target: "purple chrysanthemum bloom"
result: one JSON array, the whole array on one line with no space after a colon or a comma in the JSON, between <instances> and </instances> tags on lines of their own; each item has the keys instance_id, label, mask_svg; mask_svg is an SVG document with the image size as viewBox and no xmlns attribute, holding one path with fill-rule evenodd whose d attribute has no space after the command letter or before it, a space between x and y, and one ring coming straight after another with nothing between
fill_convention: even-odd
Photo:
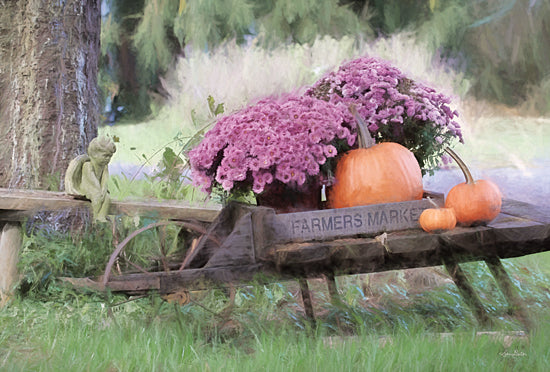
<instances>
[{"instance_id":1,"label":"purple chrysanthemum bloom","mask_svg":"<svg viewBox=\"0 0 550 372\"><path fill-rule=\"evenodd\" d=\"M356 133L355 123L345 105L319 100L313 97L289 95L281 99L266 99L232 114L220 118L198 146L189 152L189 158L194 184L201 186L203 190L210 193L214 187L220 187L229 192L236 190L250 190L257 194L263 192L266 186L278 180L291 186L299 187L307 182L319 183L327 178L322 175L322 165L326 163L326 159L337 155L339 151L347 151L355 142Z\"/></svg>"},{"instance_id":2,"label":"purple chrysanthemum bloom","mask_svg":"<svg viewBox=\"0 0 550 372\"><path fill-rule=\"evenodd\" d=\"M449 108L450 98L432 88L407 78L401 71L386 61L371 57L362 57L343 64L338 70L328 74L307 90L306 95L336 104L346 106L355 105L360 115L364 118L370 132L377 142L390 141L399 143L409 148L415 155L424 172L437 168L445 147L457 140L463 142L462 134L458 123L454 120L459 114ZM435 142L436 137L442 139L441 143Z\"/></svg>"}]
</instances>

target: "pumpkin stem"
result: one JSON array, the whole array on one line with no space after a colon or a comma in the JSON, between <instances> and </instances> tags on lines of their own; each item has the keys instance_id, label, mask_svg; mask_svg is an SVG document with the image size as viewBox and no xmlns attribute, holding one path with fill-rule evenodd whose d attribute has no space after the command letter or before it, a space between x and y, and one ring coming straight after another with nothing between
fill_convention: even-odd
<instances>
[{"instance_id":1,"label":"pumpkin stem","mask_svg":"<svg viewBox=\"0 0 550 372\"><path fill-rule=\"evenodd\" d=\"M467 185L468 184L473 184L474 180L469 169L462 159L458 156L458 154L448 147L444 149L453 159L456 162L463 173L465 177Z\"/></svg>"},{"instance_id":2,"label":"pumpkin stem","mask_svg":"<svg viewBox=\"0 0 550 372\"><path fill-rule=\"evenodd\" d=\"M437 209L441 208L440 207L431 197L427 196L428 201Z\"/></svg>"},{"instance_id":3,"label":"pumpkin stem","mask_svg":"<svg viewBox=\"0 0 550 372\"><path fill-rule=\"evenodd\" d=\"M369 148L375 145L375 141L372 137L369 131L366 123L362 117L359 114L355 106L356 105L350 105L349 109L352 114L357 121L358 131L358 144L359 148Z\"/></svg>"}]
</instances>

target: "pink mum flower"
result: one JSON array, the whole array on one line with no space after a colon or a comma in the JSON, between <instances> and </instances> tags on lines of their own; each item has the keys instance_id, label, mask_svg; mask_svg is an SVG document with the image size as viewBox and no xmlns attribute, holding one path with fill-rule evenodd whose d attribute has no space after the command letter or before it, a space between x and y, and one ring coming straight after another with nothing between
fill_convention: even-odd
<instances>
[{"instance_id":1,"label":"pink mum flower","mask_svg":"<svg viewBox=\"0 0 550 372\"><path fill-rule=\"evenodd\" d=\"M257 194L263 192L266 186L276 181L284 183L291 187L298 187L308 182L320 183L327 179L323 165L328 157L335 157L339 151L347 151L355 142L355 123L348 111L347 106L319 100L313 97L290 95L281 99L266 99L232 114L220 118L211 130L206 133L202 142L188 153L194 183L200 185L208 194L218 187L229 192L236 190L252 191Z\"/></svg>"},{"instance_id":2,"label":"pink mum flower","mask_svg":"<svg viewBox=\"0 0 550 372\"><path fill-rule=\"evenodd\" d=\"M407 78L401 71L386 61L371 57L362 57L345 63L336 71L329 73L307 90L306 95L339 105L355 105L360 115L364 118L373 137L380 141L390 141L399 143L409 148L415 155L424 172L437 168L444 149L456 140L463 142L460 126L453 119L459 114L448 106L451 101L449 97L437 92L432 88ZM443 139L442 143L432 144L436 135Z\"/></svg>"}]
</instances>

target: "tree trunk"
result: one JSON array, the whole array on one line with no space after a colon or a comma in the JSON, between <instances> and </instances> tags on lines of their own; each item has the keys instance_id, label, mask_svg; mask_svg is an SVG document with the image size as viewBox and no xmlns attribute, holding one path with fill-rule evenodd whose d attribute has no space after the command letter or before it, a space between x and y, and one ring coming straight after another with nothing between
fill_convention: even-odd
<instances>
[{"instance_id":1,"label":"tree trunk","mask_svg":"<svg viewBox=\"0 0 550 372\"><path fill-rule=\"evenodd\" d=\"M99 117L99 105L97 83L100 28L100 0L64 0L52 2L45 0L0 0L0 187L36 189L62 189L65 170L70 162L76 155L85 153L88 143L96 136ZM2 303L11 291L17 277L16 265L21 244L21 229L19 224L6 223L0 226L0 295ZM64 215L46 213L46 226L59 230L74 224L76 214L67 211ZM87 216L76 211L77 220L83 223Z\"/></svg>"},{"instance_id":2,"label":"tree trunk","mask_svg":"<svg viewBox=\"0 0 550 372\"><path fill-rule=\"evenodd\" d=\"M44 0L0 0L0 187L43 189L63 189L63 176L70 160L79 154L85 153L88 143L96 136L99 117L99 104L97 86L100 27L100 0L68 0L52 2Z\"/></svg>"}]
</instances>

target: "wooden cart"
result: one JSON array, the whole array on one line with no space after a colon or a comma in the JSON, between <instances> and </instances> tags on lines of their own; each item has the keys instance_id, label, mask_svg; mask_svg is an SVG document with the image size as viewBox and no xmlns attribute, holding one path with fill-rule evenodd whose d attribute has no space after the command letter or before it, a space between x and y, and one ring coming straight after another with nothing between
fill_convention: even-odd
<instances>
[{"instance_id":1,"label":"wooden cart","mask_svg":"<svg viewBox=\"0 0 550 372\"><path fill-rule=\"evenodd\" d=\"M500 259L523 256L550 250L550 209L512 200L504 200L500 215L487 226L468 227L435 234L426 233L419 228L416 221L421 211L430 206L426 201L410 202L332 210L279 214L269 208L231 203L222 210L184 206L171 203L113 203L112 214L151 215L159 220L140 231L171 223L177 224L196 233L177 265L163 265L157 272L140 268L134 273L117 273L116 265L126 245L139 231L134 232L116 247L102 277L88 279L87 284L97 288L132 293L155 291L165 295L183 289L202 289L219 284L245 282L253 279L271 281L299 279L306 314L313 319L314 315L307 279L323 276L328 278L329 293L336 295L335 276L444 265L466 301L471 307L479 323L485 326L491 322L480 300L459 264L471 261L485 261L516 316L528 330L532 328L526 309ZM36 209L54 209L87 203L59 193L29 192L0 190L0 221L14 222Z\"/></svg>"}]
</instances>

